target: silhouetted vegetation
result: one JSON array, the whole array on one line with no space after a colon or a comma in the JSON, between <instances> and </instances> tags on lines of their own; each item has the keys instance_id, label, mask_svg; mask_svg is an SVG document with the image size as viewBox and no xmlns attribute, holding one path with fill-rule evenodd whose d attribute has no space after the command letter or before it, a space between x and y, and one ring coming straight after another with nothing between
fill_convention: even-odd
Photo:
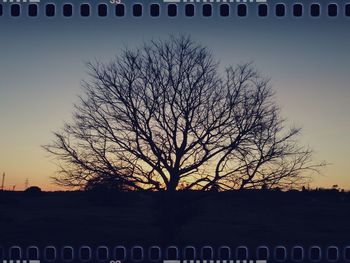
<instances>
[{"instance_id":1,"label":"silhouetted vegetation","mask_svg":"<svg viewBox=\"0 0 350 263\"><path fill-rule=\"evenodd\" d=\"M28 188L24 191L24 192L26 196L40 196L42 193L42 191L40 187L36 186L32 186Z\"/></svg>"},{"instance_id":2,"label":"silhouetted vegetation","mask_svg":"<svg viewBox=\"0 0 350 263\"><path fill-rule=\"evenodd\" d=\"M60 161L60 172L54 180L61 185L85 188L108 187L135 190L145 189L174 191L179 189L206 190L216 191L247 188L252 189L288 188L297 186L309 178L306 172L315 171L324 164L312 163L312 153L310 149L297 144L300 128L287 128L278 107L268 78L264 77L250 64L242 64L235 66L229 66L221 72L218 64L209 50L186 37L173 37L167 40L151 41L140 48L123 50L120 56L108 63L96 62L88 64L90 79L84 82L84 94L76 105L72 123L66 124L62 131L55 133L55 141L51 144L43 147Z\"/></svg>"},{"instance_id":3,"label":"silhouetted vegetation","mask_svg":"<svg viewBox=\"0 0 350 263\"><path fill-rule=\"evenodd\" d=\"M117 176L112 176L108 174L107 175L103 175L92 178L88 180L85 186L85 190L90 191L103 191L101 192L110 191L126 191L129 189L119 180L121 179Z\"/></svg>"}]
</instances>

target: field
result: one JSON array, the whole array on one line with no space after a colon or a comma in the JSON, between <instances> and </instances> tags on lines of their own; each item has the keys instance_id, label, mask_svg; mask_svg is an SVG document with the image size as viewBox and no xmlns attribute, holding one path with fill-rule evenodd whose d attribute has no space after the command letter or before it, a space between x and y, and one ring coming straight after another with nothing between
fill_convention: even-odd
<instances>
[{"instance_id":1,"label":"field","mask_svg":"<svg viewBox=\"0 0 350 263\"><path fill-rule=\"evenodd\" d=\"M342 193L335 191L307 191L303 192L293 191L288 192L272 191L234 191L221 193L179 192L170 195L165 193L127 192L123 193L109 192L44 192L32 195L24 192L0 192L0 223L1 229L0 246L40 244L45 245L49 244L58 245L83 245L117 244L132 245L167 245L171 244L216 245L262 244L269 245L293 245L297 244L342 245L350 243L350 193Z\"/></svg>"}]
</instances>

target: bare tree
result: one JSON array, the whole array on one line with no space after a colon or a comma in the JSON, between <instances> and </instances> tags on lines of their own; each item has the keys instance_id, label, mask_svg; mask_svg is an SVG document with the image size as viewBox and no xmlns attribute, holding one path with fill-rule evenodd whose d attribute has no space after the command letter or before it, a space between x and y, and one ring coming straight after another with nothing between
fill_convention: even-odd
<instances>
[{"instance_id":1,"label":"bare tree","mask_svg":"<svg viewBox=\"0 0 350 263\"><path fill-rule=\"evenodd\" d=\"M206 47L197 44L187 37L173 37L164 41L152 41L135 50L128 49L123 51L121 55L109 63L94 62L88 64L90 79L83 84L85 93L76 106L72 124L65 124L64 130L55 134L56 140L51 144L43 147L58 159L60 164L60 172L55 178L56 182L63 185L84 187L89 180L98 181L98 177L115 178L128 189L149 189L175 191L181 184L182 188L207 190L213 189L255 188L265 185L269 187L286 185L304 180L304 171L317 169L319 165L311 163L311 150L298 146L296 142L300 129L285 129L285 121L281 118L268 80L257 73L250 63L226 68L223 73L218 70L218 64Z\"/></svg>"}]
</instances>

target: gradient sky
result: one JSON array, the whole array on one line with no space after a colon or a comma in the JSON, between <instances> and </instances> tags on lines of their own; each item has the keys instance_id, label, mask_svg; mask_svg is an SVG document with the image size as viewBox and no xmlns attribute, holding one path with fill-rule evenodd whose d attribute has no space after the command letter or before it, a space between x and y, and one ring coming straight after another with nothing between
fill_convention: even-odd
<instances>
[{"instance_id":1,"label":"gradient sky","mask_svg":"<svg viewBox=\"0 0 350 263\"><path fill-rule=\"evenodd\" d=\"M47 190L59 189L50 183L49 177L55 174L56 167L40 146L49 142L53 139L52 131L57 131L71 118L72 104L77 101L77 95L81 94L80 81L87 76L84 62L97 58L103 61L108 61L126 46L137 47L142 41L166 37L170 34L182 34L191 35L193 39L209 47L220 61L222 66L244 62L253 61L261 73L270 77L283 115L289 122L303 127L301 142L312 147L315 151L315 160L324 160L332 164L322 170L323 175L315 176L313 186L330 187L335 184L350 191L350 174L349 170L350 154L350 29L350 19L340 16L336 18L296 18L288 17L280 19L272 16L268 18L257 18L252 4L249 11L252 15L247 18L239 18L235 17L223 18L218 17L204 18L200 16L193 18L178 17L170 18L163 16L155 19L146 15L140 18L133 18L128 15L124 18L115 18L112 13L106 18L63 18L59 16L54 18L11 18L4 14L0 19L0 172L6 172L6 188L16 185L16 190L22 190L28 177L30 185L37 185Z\"/></svg>"}]
</instances>

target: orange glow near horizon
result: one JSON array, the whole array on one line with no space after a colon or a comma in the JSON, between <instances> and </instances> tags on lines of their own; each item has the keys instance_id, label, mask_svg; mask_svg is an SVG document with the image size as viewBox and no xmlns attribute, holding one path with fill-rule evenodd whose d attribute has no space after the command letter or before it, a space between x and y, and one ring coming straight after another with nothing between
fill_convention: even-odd
<instances>
[{"instance_id":1,"label":"orange glow near horizon","mask_svg":"<svg viewBox=\"0 0 350 263\"><path fill-rule=\"evenodd\" d=\"M16 191L21 191L25 190L26 181L27 177L28 179L29 186L38 186L44 191L60 191L75 190L72 188L59 186L51 181L50 176L53 176L55 173L55 166L51 167L50 165L51 175L49 176L43 171L40 173L36 173L37 176L29 176L28 172L26 176L22 175L20 170L13 170L13 174L6 172L4 188L6 190L13 190L13 186ZM311 189L320 188L326 188L330 189L334 185L338 185L342 189L346 191L350 191L350 187L348 185L335 182L333 178L323 175L317 175L317 174L313 176L313 180L309 185ZM328 171L329 166L323 169ZM3 172L0 176L2 177Z\"/></svg>"}]
</instances>

